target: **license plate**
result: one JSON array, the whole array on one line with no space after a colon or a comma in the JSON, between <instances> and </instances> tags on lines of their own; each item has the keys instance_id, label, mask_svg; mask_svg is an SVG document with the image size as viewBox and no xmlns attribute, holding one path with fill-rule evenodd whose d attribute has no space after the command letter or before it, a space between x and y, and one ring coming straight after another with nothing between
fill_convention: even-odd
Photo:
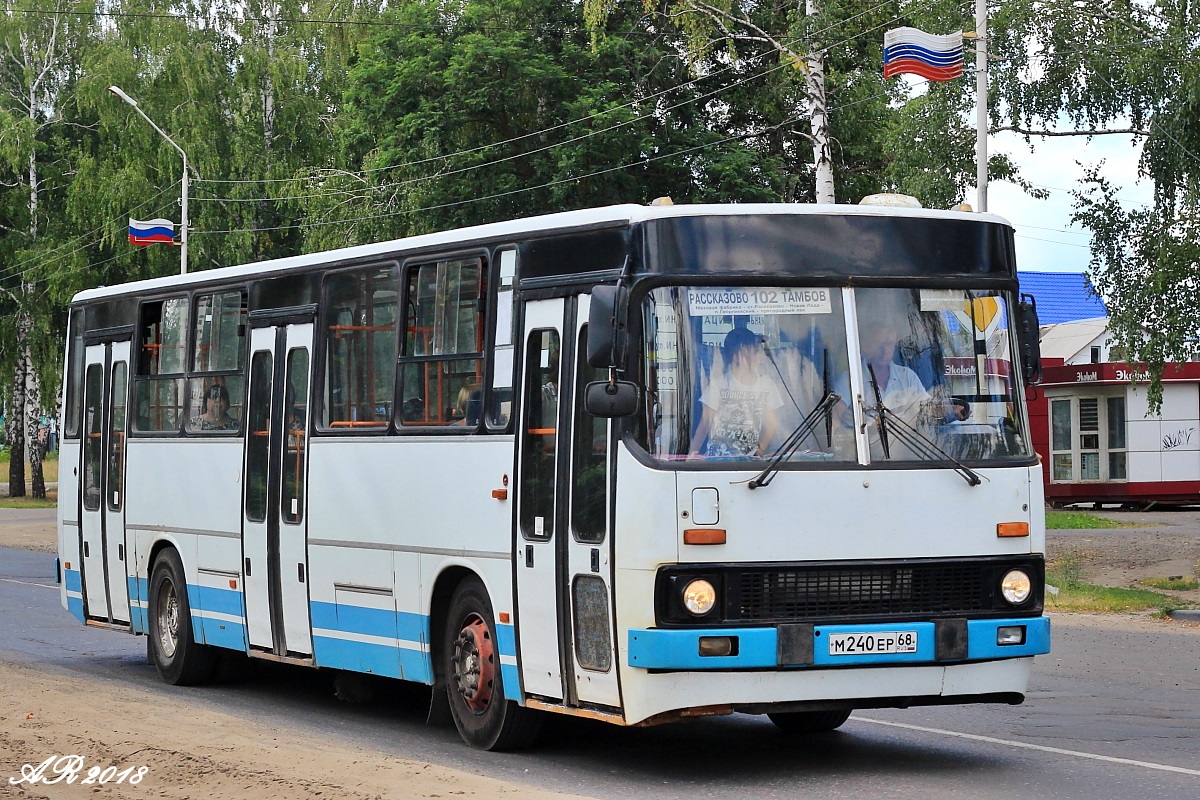
<instances>
[{"instance_id":1,"label":"license plate","mask_svg":"<svg viewBox=\"0 0 1200 800\"><path fill-rule=\"evenodd\" d=\"M828 639L828 651L830 656L890 654L913 653L917 651L918 636L916 631L908 630L906 631L893 631L829 634Z\"/></svg>"}]
</instances>

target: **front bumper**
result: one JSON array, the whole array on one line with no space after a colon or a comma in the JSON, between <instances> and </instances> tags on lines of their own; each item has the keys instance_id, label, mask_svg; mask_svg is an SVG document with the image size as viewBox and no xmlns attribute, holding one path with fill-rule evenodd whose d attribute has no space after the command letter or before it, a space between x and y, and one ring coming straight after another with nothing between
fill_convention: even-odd
<instances>
[{"instance_id":1,"label":"front bumper","mask_svg":"<svg viewBox=\"0 0 1200 800\"><path fill-rule=\"evenodd\" d=\"M652 670L673 671L771 669L805 669L868 665L935 665L1034 656L1050 652L1050 618L1042 616L1000 619L829 625L790 625L757 628L651 629L629 630L628 651L629 666ZM906 653L875 653L831 654L828 643L831 635L893 632L914 631L917 637L916 651ZM728 637L732 639L732 655L701 655L701 637ZM1025 635L1022 644L997 644L998 628L1024 627Z\"/></svg>"}]
</instances>

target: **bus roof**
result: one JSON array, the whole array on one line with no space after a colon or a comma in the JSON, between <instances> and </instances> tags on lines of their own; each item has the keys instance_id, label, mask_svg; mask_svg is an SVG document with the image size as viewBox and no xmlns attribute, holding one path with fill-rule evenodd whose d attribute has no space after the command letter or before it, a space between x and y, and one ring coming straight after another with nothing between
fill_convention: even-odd
<instances>
[{"instance_id":1,"label":"bus roof","mask_svg":"<svg viewBox=\"0 0 1200 800\"><path fill-rule=\"evenodd\" d=\"M174 287L184 287L197 283L255 275L264 275L331 262L391 255L401 251L423 249L607 225L628 225L654 219L703 216L778 215L875 216L941 219L993 223L1012 227L1007 220L994 214L885 206L765 203L746 204L618 205L557 213L467 227L397 239L246 264L162 277L84 290L73 296L72 303L81 303L118 295L151 293Z\"/></svg>"}]
</instances>

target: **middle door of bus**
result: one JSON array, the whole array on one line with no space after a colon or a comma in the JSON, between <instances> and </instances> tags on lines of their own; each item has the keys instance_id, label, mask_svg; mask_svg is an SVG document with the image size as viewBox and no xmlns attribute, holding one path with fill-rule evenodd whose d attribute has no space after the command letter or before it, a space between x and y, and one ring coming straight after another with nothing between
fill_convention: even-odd
<instances>
[{"instance_id":1,"label":"middle door of bus","mask_svg":"<svg viewBox=\"0 0 1200 800\"><path fill-rule=\"evenodd\" d=\"M583 408L583 388L588 382L606 377L586 365L586 324L590 295L531 301L525 306L522 399L519 424L516 551L518 643L524 692L571 706L584 704L620 707L613 618L611 548L609 543L612 471L610 421L589 416Z\"/></svg>"},{"instance_id":2,"label":"middle door of bus","mask_svg":"<svg viewBox=\"0 0 1200 800\"><path fill-rule=\"evenodd\" d=\"M312 656L308 583L306 507L307 447L313 323L255 326L251 331L250 381L248 393L244 477L243 562L247 630L251 650L298 658Z\"/></svg>"}]
</instances>

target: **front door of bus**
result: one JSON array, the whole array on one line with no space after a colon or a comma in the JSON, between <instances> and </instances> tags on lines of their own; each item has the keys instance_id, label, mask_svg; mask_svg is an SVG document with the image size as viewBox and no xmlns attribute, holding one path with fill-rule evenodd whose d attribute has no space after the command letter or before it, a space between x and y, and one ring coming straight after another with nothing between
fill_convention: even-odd
<instances>
[{"instance_id":1,"label":"front door of bus","mask_svg":"<svg viewBox=\"0 0 1200 800\"><path fill-rule=\"evenodd\" d=\"M314 332L311 321L297 324L252 326L244 485L243 560L247 631L252 651L305 659L312 654L309 607L306 514L307 434L309 423L310 354Z\"/></svg>"},{"instance_id":2,"label":"front door of bus","mask_svg":"<svg viewBox=\"0 0 1200 800\"><path fill-rule=\"evenodd\" d=\"M85 352L84 406L86 427L82 456L81 528L82 544L82 577L86 617L115 624L129 624L130 608L127 575L128 551L126 542L124 510L124 484L129 340L88 345Z\"/></svg>"},{"instance_id":3,"label":"front door of bus","mask_svg":"<svg viewBox=\"0 0 1200 800\"><path fill-rule=\"evenodd\" d=\"M588 294L576 297L534 301L526 304L518 468L517 619L521 672L525 692L574 706L585 704L620 707L615 661L609 509L611 470L609 421L591 417L582 408L583 385L603 377L585 364Z\"/></svg>"}]
</instances>

